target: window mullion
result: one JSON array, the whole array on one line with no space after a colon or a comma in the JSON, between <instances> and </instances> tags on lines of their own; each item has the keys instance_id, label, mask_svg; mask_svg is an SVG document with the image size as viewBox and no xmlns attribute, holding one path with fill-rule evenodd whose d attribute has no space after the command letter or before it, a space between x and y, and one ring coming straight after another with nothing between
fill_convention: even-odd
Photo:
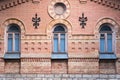
<instances>
[{"instance_id":1,"label":"window mullion","mask_svg":"<svg viewBox=\"0 0 120 80\"><path fill-rule=\"evenodd\" d=\"M20 33L18 33L19 35L19 53L21 49L20 46L21 48L20 44L21 46L20 41L21 41L20 38L20 36L21 38Z\"/></svg>"},{"instance_id":2,"label":"window mullion","mask_svg":"<svg viewBox=\"0 0 120 80\"><path fill-rule=\"evenodd\" d=\"M108 38L107 33L105 33L105 52L108 52L107 47L108 47L107 44L108 46L107 39L108 39L107 36Z\"/></svg>"},{"instance_id":3,"label":"window mullion","mask_svg":"<svg viewBox=\"0 0 120 80\"><path fill-rule=\"evenodd\" d=\"M61 37L59 32L58 37L58 52L60 52L60 41Z\"/></svg>"},{"instance_id":4,"label":"window mullion","mask_svg":"<svg viewBox=\"0 0 120 80\"><path fill-rule=\"evenodd\" d=\"M9 33L7 33L7 52L9 50L8 47L9 45L8 44L9 38L8 34L9 36Z\"/></svg>"},{"instance_id":5,"label":"window mullion","mask_svg":"<svg viewBox=\"0 0 120 80\"><path fill-rule=\"evenodd\" d=\"M66 44L67 46L67 34L65 34L65 52L67 52L66 48L67 50L67 48Z\"/></svg>"},{"instance_id":6,"label":"window mullion","mask_svg":"<svg viewBox=\"0 0 120 80\"><path fill-rule=\"evenodd\" d=\"M13 33L13 38L12 36L13 42L13 44L12 48L13 52L15 51L15 33Z\"/></svg>"},{"instance_id":7,"label":"window mullion","mask_svg":"<svg viewBox=\"0 0 120 80\"><path fill-rule=\"evenodd\" d=\"M53 32L53 39L52 37L53 41L52 39L53 43L53 47L55 43L54 41L55 35L54 37L55 34ZM54 46L53 48L53 53L54 51Z\"/></svg>"},{"instance_id":8,"label":"window mullion","mask_svg":"<svg viewBox=\"0 0 120 80\"><path fill-rule=\"evenodd\" d=\"M114 37L114 33L112 33L112 52L116 51L113 49L115 49L114 46L115 48L114 40L115 42Z\"/></svg>"}]
</instances>

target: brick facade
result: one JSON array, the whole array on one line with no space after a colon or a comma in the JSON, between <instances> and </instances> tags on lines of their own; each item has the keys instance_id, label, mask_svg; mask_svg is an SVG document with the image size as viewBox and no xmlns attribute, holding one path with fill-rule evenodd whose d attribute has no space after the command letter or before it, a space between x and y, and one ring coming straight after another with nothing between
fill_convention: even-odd
<instances>
[{"instance_id":1,"label":"brick facade","mask_svg":"<svg viewBox=\"0 0 120 80\"><path fill-rule=\"evenodd\" d=\"M115 0L107 0L109 1L103 0L11 0L3 1L1 0L0 3L0 73L19 73L24 74L31 73L41 73L45 74L56 73L63 73L67 75L68 77L67 73L72 74L78 74L78 73L82 74L86 73L87 74L100 74L98 73L105 74L113 74L120 73L120 40L120 2L119 0L113 1ZM114 29L115 37L115 44L114 42L115 48L115 52L117 59L115 60L100 60L99 57L99 42L100 44L99 38L100 38L99 34L100 26L105 23L108 23L112 25ZM13 23L16 24L20 27L21 32L20 43L20 59L16 60L4 60L4 56L6 52L7 45L6 38L7 40L6 34L7 28L8 30L8 25ZM64 24L67 30L67 41L66 46L67 44L67 49L68 59L62 59L64 60L56 59L55 60L51 58L53 50L53 29L56 24ZM66 12L63 13L63 15L56 15L54 11L54 6L57 2L64 3L66 6ZM38 16L41 19L40 24L37 29L34 28L32 20L32 17L35 17L36 12ZM84 16L88 18L87 19L85 28L83 28L80 24L79 17L82 17L82 13L84 13ZM119 80L119 75L112 75L118 78L114 79ZM96 80L96 78L92 77L91 80ZM35 77L39 75L35 74ZM61 74L60 76L66 76ZM18 78L20 77L16 77L16 80ZM83 76L85 75L80 75L81 76L85 77ZM93 75L89 75L89 77L91 76ZM39 76L38 79L34 79L39 80ZM3 79L5 76L4 74Z\"/></svg>"}]
</instances>

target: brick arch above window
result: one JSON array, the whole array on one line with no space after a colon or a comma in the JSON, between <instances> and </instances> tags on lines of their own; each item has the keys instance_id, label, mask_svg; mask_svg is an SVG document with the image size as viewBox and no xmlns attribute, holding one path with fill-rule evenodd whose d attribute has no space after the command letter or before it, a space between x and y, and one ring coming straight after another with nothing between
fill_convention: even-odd
<instances>
[{"instance_id":1,"label":"brick arch above window","mask_svg":"<svg viewBox=\"0 0 120 80\"><path fill-rule=\"evenodd\" d=\"M48 25L46 30L48 38L52 38L50 37L53 31L54 26L58 24L62 24L65 25L66 29L67 29L67 33L69 38L71 37L72 29L72 25L66 20L59 19L61 20L57 19L59 20L52 20Z\"/></svg>"},{"instance_id":2,"label":"brick arch above window","mask_svg":"<svg viewBox=\"0 0 120 80\"><path fill-rule=\"evenodd\" d=\"M7 19L6 22L5 20L2 26L3 30L3 31L7 31L6 30L8 26L8 25L12 24L16 24L20 27L21 31L21 35L25 34L25 27L23 23L19 20L14 18L9 18L11 19Z\"/></svg>"},{"instance_id":3,"label":"brick arch above window","mask_svg":"<svg viewBox=\"0 0 120 80\"><path fill-rule=\"evenodd\" d=\"M116 21L110 18L103 18L99 20L96 25L94 33L97 39L99 35L99 31L102 24L106 24L106 23L111 25L112 30L115 32L115 33L117 37L119 33L120 35L119 29L120 31L119 25L115 22Z\"/></svg>"}]
</instances>

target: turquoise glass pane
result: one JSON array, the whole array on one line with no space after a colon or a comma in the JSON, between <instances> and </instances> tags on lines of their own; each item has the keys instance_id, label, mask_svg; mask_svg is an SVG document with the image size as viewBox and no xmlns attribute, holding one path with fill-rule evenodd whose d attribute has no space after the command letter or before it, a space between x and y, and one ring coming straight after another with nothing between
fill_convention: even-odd
<instances>
[{"instance_id":1,"label":"turquoise glass pane","mask_svg":"<svg viewBox=\"0 0 120 80\"><path fill-rule=\"evenodd\" d=\"M9 34L8 37L8 52L11 52L12 51L13 43L12 34Z\"/></svg>"},{"instance_id":2,"label":"turquoise glass pane","mask_svg":"<svg viewBox=\"0 0 120 80\"><path fill-rule=\"evenodd\" d=\"M65 34L61 34L61 38L65 38Z\"/></svg>"},{"instance_id":3,"label":"turquoise glass pane","mask_svg":"<svg viewBox=\"0 0 120 80\"><path fill-rule=\"evenodd\" d=\"M112 34L107 34L107 52L112 52Z\"/></svg>"},{"instance_id":4,"label":"turquoise glass pane","mask_svg":"<svg viewBox=\"0 0 120 80\"><path fill-rule=\"evenodd\" d=\"M20 47L19 42L20 44L19 38L19 34L15 34L15 51L17 51L18 52Z\"/></svg>"},{"instance_id":5,"label":"turquoise glass pane","mask_svg":"<svg viewBox=\"0 0 120 80\"><path fill-rule=\"evenodd\" d=\"M100 38L100 52L105 52L105 39L104 38Z\"/></svg>"},{"instance_id":6,"label":"turquoise glass pane","mask_svg":"<svg viewBox=\"0 0 120 80\"><path fill-rule=\"evenodd\" d=\"M54 52L58 52L58 38L54 38Z\"/></svg>"},{"instance_id":7,"label":"turquoise glass pane","mask_svg":"<svg viewBox=\"0 0 120 80\"><path fill-rule=\"evenodd\" d=\"M65 52L65 34L61 34L61 41L60 48L60 52Z\"/></svg>"}]
</instances>

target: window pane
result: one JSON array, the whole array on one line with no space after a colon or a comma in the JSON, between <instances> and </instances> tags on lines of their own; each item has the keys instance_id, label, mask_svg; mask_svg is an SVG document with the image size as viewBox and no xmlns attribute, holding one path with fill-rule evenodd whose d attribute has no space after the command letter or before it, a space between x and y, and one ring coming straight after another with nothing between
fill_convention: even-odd
<instances>
[{"instance_id":1,"label":"window pane","mask_svg":"<svg viewBox=\"0 0 120 80\"><path fill-rule=\"evenodd\" d=\"M65 38L65 34L61 34L60 38L61 36L61 38Z\"/></svg>"},{"instance_id":2,"label":"window pane","mask_svg":"<svg viewBox=\"0 0 120 80\"><path fill-rule=\"evenodd\" d=\"M54 34L54 38L58 38L58 34Z\"/></svg>"},{"instance_id":3,"label":"window pane","mask_svg":"<svg viewBox=\"0 0 120 80\"><path fill-rule=\"evenodd\" d=\"M12 51L13 43L13 39L12 38L8 38L8 52Z\"/></svg>"},{"instance_id":4,"label":"window pane","mask_svg":"<svg viewBox=\"0 0 120 80\"><path fill-rule=\"evenodd\" d=\"M54 38L54 52L58 52L58 38Z\"/></svg>"},{"instance_id":5,"label":"window pane","mask_svg":"<svg viewBox=\"0 0 120 80\"><path fill-rule=\"evenodd\" d=\"M20 46L19 43L19 34L15 34L15 51L17 51L18 52L20 47L18 46Z\"/></svg>"},{"instance_id":6,"label":"window pane","mask_svg":"<svg viewBox=\"0 0 120 80\"><path fill-rule=\"evenodd\" d=\"M100 30L101 31L112 31L110 27L106 24L103 24Z\"/></svg>"},{"instance_id":7,"label":"window pane","mask_svg":"<svg viewBox=\"0 0 120 80\"><path fill-rule=\"evenodd\" d=\"M9 27L8 32L20 32L19 26L16 24L10 24Z\"/></svg>"},{"instance_id":8,"label":"window pane","mask_svg":"<svg viewBox=\"0 0 120 80\"><path fill-rule=\"evenodd\" d=\"M15 38L19 38L19 34L17 33L15 33Z\"/></svg>"},{"instance_id":9,"label":"window pane","mask_svg":"<svg viewBox=\"0 0 120 80\"><path fill-rule=\"evenodd\" d=\"M12 34L8 34L8 38L12 38L14 36Z\"/></svg>"},{"instance_id":10,"label":"window pane","mask_svg":"<svg viewBox=\"0 0 120 80\"><path fill-rule=\"evenodd\" d=\"M61 38L60 50L60 52L65 52L65 38Z\"/></svg>"},{"instance_id":11,"label":"window pane","mask_svg":"<svg viewBox=\"0 0 120 80\"><path fill-rule=\"evenodd\" d=\"M107 52L112 52L112 34L107 34Z\"/></svg>"},{"instance_id":12,"label":"window pane","mask_svg":"<svg viewBox=\"0 0 120 80\"><path fill-rule=\"evenodd\" d=\"M100 52L105 52L105 39L106 38L102 37L100 39Z\"/></svg>"},{"instance_id":13,"label":"window pane","mask_svg":"<svg viewBox=\"0 0 120 80\"><path fill-rule=\"evenodd\" d=\"M63 26L59 25L57 25L54 30L54 32L62 32L60 31L65 32L65 28L64 30Z\"/></svg>"}]
</instances>

